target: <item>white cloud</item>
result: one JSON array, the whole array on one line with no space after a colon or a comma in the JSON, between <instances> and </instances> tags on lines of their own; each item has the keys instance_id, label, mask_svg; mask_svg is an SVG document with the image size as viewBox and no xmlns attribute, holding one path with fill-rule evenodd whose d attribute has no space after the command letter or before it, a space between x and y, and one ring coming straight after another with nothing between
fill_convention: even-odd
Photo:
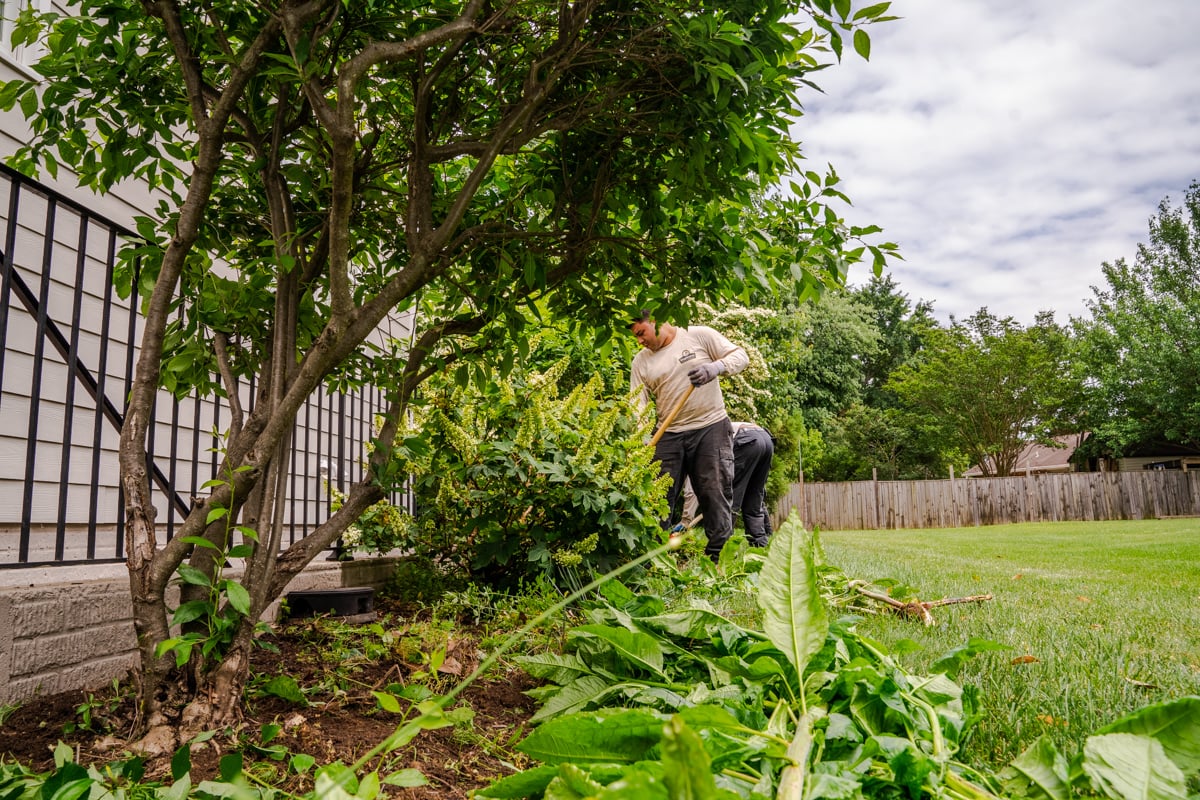
<instances>
[{"instance_id":1,"label":"white cloud","mask_svg":"<svg viewBox=\"0 0 1200 800\"><path fill-rule=\"evenodd\" d=\"M1200 171L1200 52L1193 41L1200 25L1198 0L1056 0L959 1L895 0L891 11L904 19L872 27L872 58L869 63L848 52L844 62L815 76L827 94L804 97L805 114L794 130L813 169L832 162L855 206L845 212L850 222L880 224L886 239L899 242L905 260L893 263L892 274L910 298L931 300L939 318L968 316L981 306L1028 323L1040 309L1055 309L1060 321L1083 312L1103 262L1132 257L1159 202L1169 194L1177 200Z\"/></svg>"}]
</instances>

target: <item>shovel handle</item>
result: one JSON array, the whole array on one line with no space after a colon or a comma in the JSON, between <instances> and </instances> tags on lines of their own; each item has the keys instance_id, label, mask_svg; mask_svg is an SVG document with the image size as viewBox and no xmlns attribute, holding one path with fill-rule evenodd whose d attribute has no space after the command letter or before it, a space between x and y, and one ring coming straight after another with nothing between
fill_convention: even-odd
<instances>
[{"instance_id":1,"label":"shovel handle","mask_svg":"<svg viewBox=\"0 0 1200 800\"><path fill-rule=\"evenodd\" d=\"M677 404L661 422L657 430L648 443L649 447L654 447L662 437L668 427L673 421L689 398L696 386L689 384L684 394Z\"/></svg>"}]
</instances>

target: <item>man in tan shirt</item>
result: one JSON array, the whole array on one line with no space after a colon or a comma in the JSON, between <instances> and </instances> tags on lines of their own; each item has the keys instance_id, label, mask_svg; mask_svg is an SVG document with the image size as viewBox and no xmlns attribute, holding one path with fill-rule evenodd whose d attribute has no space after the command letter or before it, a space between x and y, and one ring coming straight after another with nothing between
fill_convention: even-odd
<instances>
[{"instance_id":1,"label":"man in tan shirt","mask_svg":"<svg viewBox=\"0 0 1200 800\"><path fill-rule=\"evenodd\" d=\"M643 349L632 359L631 386L645 405L653 400L660 422L681 401L690 385L696 388L654 447L663 472L671 474L673 482L667 498L671 512L665 525L670 526L678 514L676 508L685 478L689 479L695 492L708 542L705 551L714 562L732 533L732 487L734 464L731 427L717 376L738 373L748 365L747 352L710 327L698 326L683 328L666 323L659 325L644 311L629 327Z\"/></svg>"}]
</instances>

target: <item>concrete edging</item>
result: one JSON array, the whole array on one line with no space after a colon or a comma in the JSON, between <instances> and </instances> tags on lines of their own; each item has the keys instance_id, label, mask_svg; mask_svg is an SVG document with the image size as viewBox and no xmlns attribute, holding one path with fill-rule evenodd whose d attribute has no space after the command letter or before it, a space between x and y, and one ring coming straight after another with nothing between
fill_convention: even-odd
<instances>
[{"instance_id":1,"label":"concrete edging","mask_svg":"<svg viewBox=\"0 0 1200 800\"><path fill-rule=\"evenodd\" d=\"M138 663L127 574L123 563L85 566L43 567L0 571L0 703L11 704L36 696L78 689L95 689L123 676ZM288 585L287 591L355 586L382 587L393 573L397 558L391 556L347 561L314 561ZM279 612L278 600L269 607L263 618L275 620Z\"/></svg>"}]
</instances>

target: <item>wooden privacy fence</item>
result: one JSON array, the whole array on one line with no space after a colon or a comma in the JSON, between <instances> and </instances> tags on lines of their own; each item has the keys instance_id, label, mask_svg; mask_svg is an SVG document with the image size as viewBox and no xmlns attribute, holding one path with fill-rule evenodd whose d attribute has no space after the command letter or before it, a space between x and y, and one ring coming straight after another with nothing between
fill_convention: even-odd
<instances>
[{"instance_id":1,"label":"wooden privacy fence","mask_svg":"<svg viewBox=\"0 0 1200 800\"><path fill-rule=\"evenodd\" d=\"M832 530L957 527L1044 521L1141 519L1200 515L1200 471L1168 471L1148 470L1133 472L1103 472L1029 475L1003 478L982 478L915 481L870 481L794 484L776 506L775 520L782 521L795 509L806 526Z\"/></svg>"}]
</instances>

